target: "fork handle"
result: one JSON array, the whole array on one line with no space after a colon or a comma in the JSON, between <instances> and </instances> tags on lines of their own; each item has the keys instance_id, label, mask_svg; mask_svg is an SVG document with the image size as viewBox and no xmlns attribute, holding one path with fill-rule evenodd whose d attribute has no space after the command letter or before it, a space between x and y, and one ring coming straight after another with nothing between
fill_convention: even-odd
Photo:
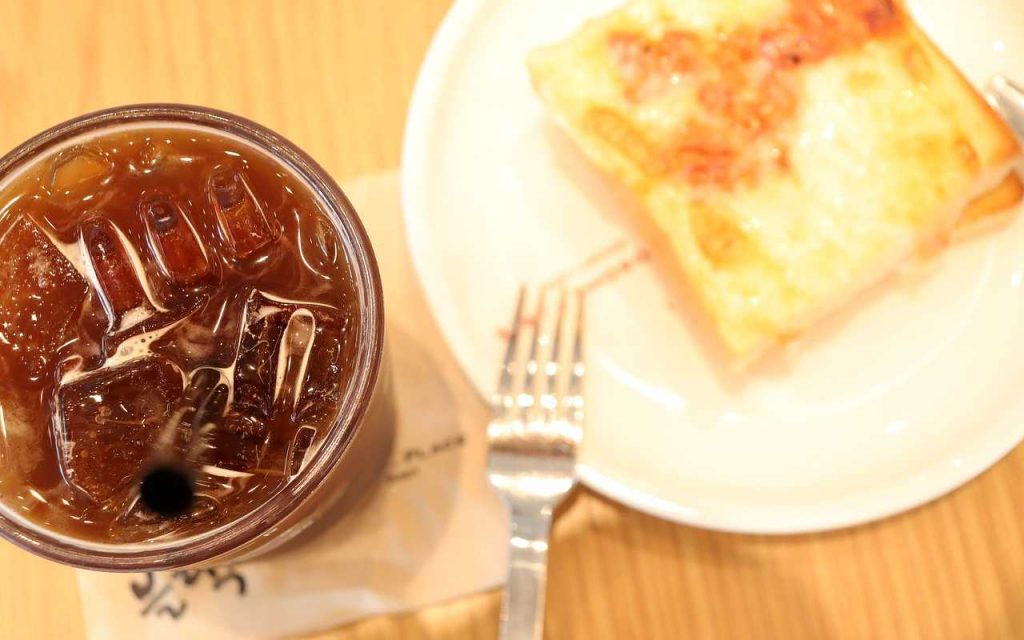
<instances>
[{"instance_id":1,"label":"fork handle","mask_svg":"<svg viewBox=\"0 0 1024 640\"><path fill-rule=\"evenodd\" d=\"M508 580L502 606L500 640L541 640L543 632L545 593L547 571L547 555L553 509L549 506L530 504L518 504L514 502L510 503L511 522Z\"/></svg>"}]
</instances>

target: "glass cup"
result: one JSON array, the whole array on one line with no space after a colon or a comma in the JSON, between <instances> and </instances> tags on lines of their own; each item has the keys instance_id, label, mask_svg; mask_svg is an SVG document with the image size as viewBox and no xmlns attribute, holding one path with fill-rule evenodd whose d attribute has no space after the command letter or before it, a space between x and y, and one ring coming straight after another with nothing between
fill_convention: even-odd
<instances>
[{"instance_id":1,"label":"glass cup","mask_svg":"<svg viewBox=\"0 0 1024 640\"><path fill-rule=\"evenodd\" d=\"M270 130L238 116L206 108L171 104L143 104L110 109L81 116L39 134L0 158L0 187L30 163L88 138L136 126L169 126L209 130L239 139L268 154L308 186L334 222L356 280L361 318L355 372L342 394L339 413L318 451L290 483L253 510L222 526L180 539L128 544L107 544L74 538L31 522L0 502L0 536L33 553L71 566L108 571L146 571L201 567L249 559L279 548L304 532L314 533L330 522L355 507L381 481L394 438L393 400L384 347L384 314L380 276L370 242L354 208L325 170L296 146Z\"/></svg>"}]
</instances>

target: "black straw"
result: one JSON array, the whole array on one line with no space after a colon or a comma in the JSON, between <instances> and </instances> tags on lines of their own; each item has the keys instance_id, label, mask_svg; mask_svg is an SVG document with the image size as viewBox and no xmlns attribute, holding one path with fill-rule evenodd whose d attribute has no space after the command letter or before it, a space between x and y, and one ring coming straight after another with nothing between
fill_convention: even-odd
<instances>
[{"instance_id":1,"label":"black straw","mask_svg":"<svg viewBox=\"0 0 1024 640\"><path fill-rule=\"evenodd\" d=\"M164 427L148 466L139 480L139 494L142 505L152 512L168 518L184 515L191 509L195 500L195 474L193 469L200 439L189 437L194 446L183 456L175 450L179 430L186 427L193 432L206 421L208 414L221 415L227 398L227 387L220 383L220 374L213 369L203 368L193 373L178 409Z\"/></svg>"},{"instance_id":2,"label":"black straw","mask_svg":"<svg viewBox=\"0 0 1024 640\"><path fill-rule=\"evenodd\" d=\"M140 500L145 507L159 515L166 517L174 517L182 515L188 512L192 506L195 496L195 490L192 474L189 469L179 464L157 464L143 475L140 485Z\"/></svg>"}]
</instances>

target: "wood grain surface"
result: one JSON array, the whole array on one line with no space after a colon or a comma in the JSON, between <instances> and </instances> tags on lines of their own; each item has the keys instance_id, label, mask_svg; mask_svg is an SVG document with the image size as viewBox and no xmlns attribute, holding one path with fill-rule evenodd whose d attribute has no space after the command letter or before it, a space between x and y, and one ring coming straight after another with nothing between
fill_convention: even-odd
<instances>
[{"instance_id":1,"label":"wood grain surface","mask_svg":"<svg viewBox=\"0 0 1024 640\"><path fill-rule=\"evenodd\" d=\"M547 637L555 639L804 638L1022 638L1024 632L1024 454L1018 449L981 478L938 502L880 523L828 534L791 537L753 537L709 532L662 522L583 491L567 507L556 525L551 554ZM46 127L83 112L119 104L152 101L190 102L237 112L279 131L315 156L339 181L398 165L404 115L419 63L449 0L340 0L332 2L203 2L183 0L120 2L0 0L0 86L3 90L0 147L5 150ZM82 638L79 604L72 571L34 558L8 544L0 544L0 639ZM404 616L370 620L316 637L357 640L436 638L495 638L499 596L491 592Z\"/></svg>"}]
</instances>

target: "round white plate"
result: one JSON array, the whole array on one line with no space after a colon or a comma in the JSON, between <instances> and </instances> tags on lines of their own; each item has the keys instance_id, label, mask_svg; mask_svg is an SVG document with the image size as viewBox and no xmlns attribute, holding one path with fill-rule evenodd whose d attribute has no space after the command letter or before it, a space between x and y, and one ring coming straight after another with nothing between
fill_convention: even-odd
<instances>
[{"instance_id":1,"label":"round white plate","mask_svg":"<svg viewBox=\"0 0 1024 640\"><path fill-rule=\"evenodd\" d=\"M675 307L651 265L642 261L619 273L589 296L585 436L578 469L587 485L630 506L678 522L731 531L783 533L830 529L882 517L926 502L966 482L1008 452L1024 434L1024 219L1019 219L1006 228L957 245L917 272L892 279L794 345L742 376L725 373L699 314ZM584 270L594 274L636 257L635 244L617 194L549 121L532 92L523 60L531 48L572 34L584 18L617 7L619 0L459 0L444 21L421 72L410 113L405 147L403 196L412 254L434 314L457 357L482 394L492 393L503 344L498 330L508 325L518 284L543 282L612 246L610 254ZM1024 3L1010 0L922 0L910 6L922 26L978 86L996 72L1024 79Z\"/></svg>"}]
</instances>

